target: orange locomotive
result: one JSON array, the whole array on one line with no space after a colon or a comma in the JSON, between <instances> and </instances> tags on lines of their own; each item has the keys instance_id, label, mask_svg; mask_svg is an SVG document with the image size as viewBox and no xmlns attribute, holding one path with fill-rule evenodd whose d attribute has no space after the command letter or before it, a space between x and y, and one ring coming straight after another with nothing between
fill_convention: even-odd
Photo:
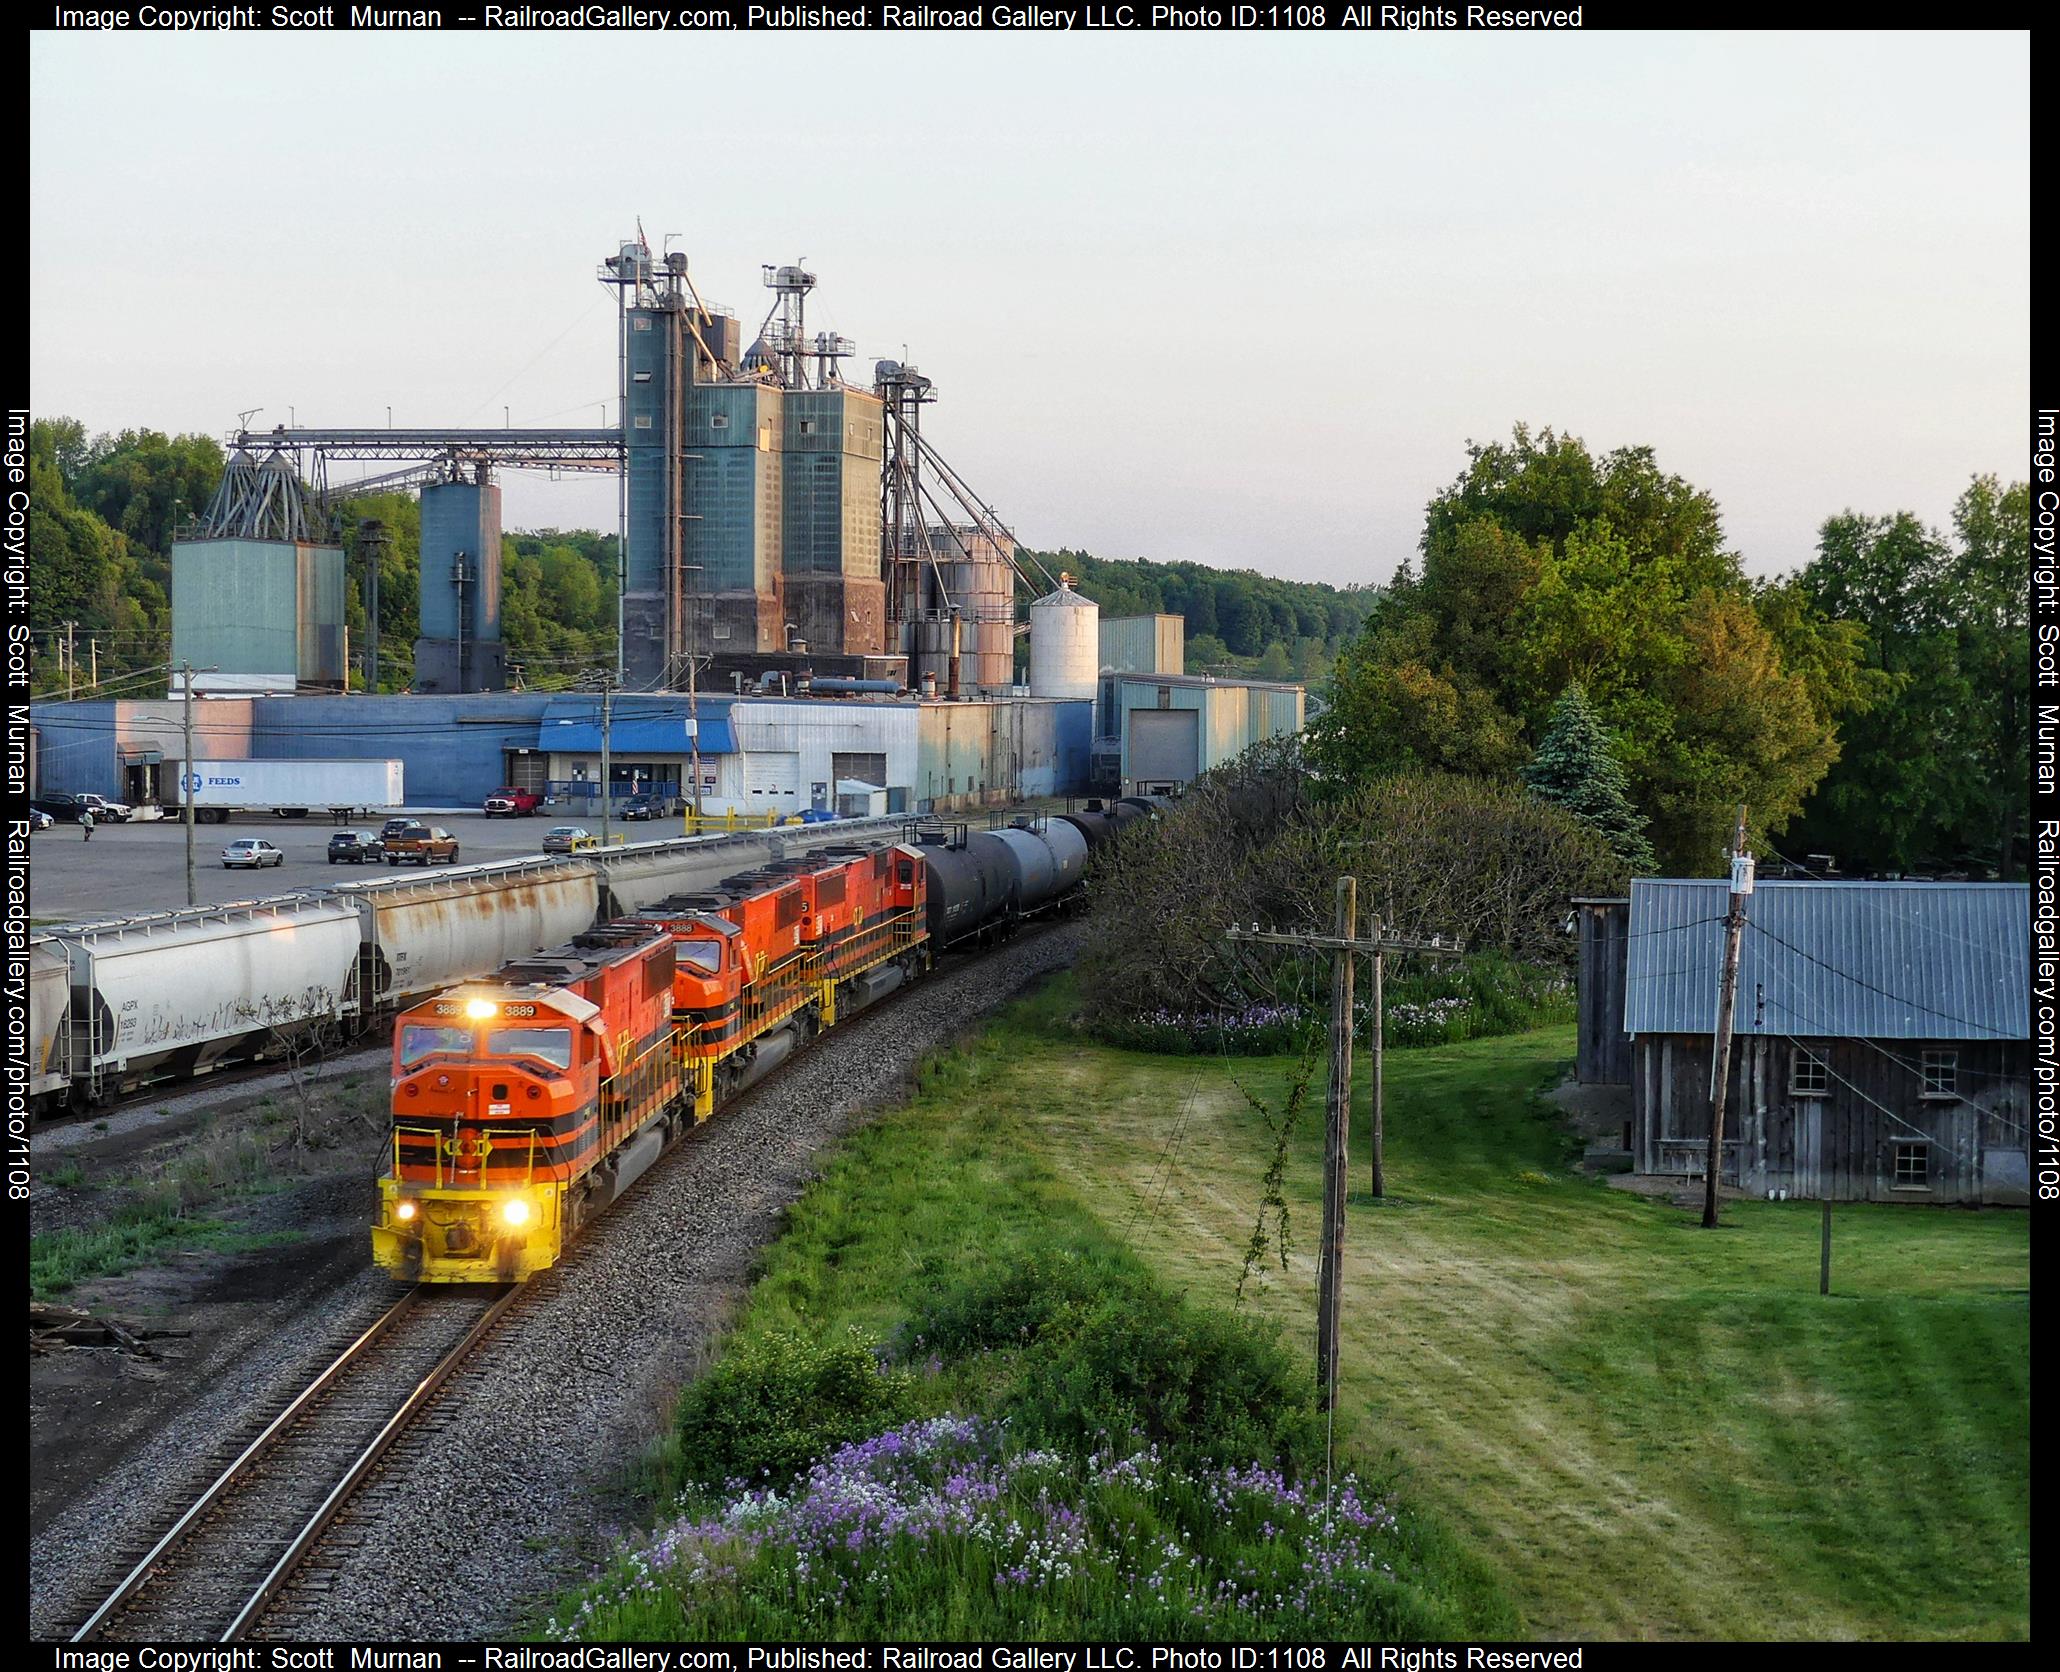
<instances>
[{"instance_id":1,"label":"orange locomotive","mask_svg":"<svg viewBox=\"0 0 2060 1672\"><path fill-rule=\"evenodd\" d=\"M678 1135L841 1017L870 1003L927 968L926 869L920 849L901 844L880 849L834 848L725 880L715 891L670 899L402 1013L395 1030L392 1160L373 1237L375 1260L399 1277L429 1282L520 1281L555 1263L573 1235L625 1190Z\"/></svg>"},{"instance_id":2,"label":"orange locomotive","mask_svg":"<svg viewBox=\"0 0 2060 1672\"><path fill-rule=\"evenodd\" d=\"M607 1204L662 1151L680 1086L671 1043L672 943L650 929L610 926L506 966L490 981L464 984L399 1015L394 1043L392 1167L381 1183L382 1213L373 1233L375 1259L398 1275L453 1282L520 1280L553 1263L570 1234Z\"/></svg>"}]
</instances>

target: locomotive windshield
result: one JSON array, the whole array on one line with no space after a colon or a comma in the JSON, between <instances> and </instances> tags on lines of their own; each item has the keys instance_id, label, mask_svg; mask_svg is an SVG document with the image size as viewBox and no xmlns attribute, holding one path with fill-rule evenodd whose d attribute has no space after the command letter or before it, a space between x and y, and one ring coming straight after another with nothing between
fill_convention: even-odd
<instances>
[{"instance_id":1,"label":"locomotive windshield","mask_svg":"<svg viewBox=\"0 0 2060 1672\"><path fill-rule=\"evenodd\" d=\"M529 1056L538 1058L562 1069L569 1069L572 1062L572 1035L568 1028L491 1029L486 1036L486 1053L495 1056Z\"/></svg>"},{"instance_id":2,"label":"locomotive windshield","mask_svg":"<svg viewBox=\"0 0 2060 1672\"><path fill-rule=\"evenodd\" d=\"M720 943L712 940L683 940L675 943L675 957L679 964L689 965L711 972L719 970L721 953Z\"/></svg>"},{"instance_id":3,"label":"locomotive windshield","mask_svg":"<svg viewBox=\"0 0 2060 1672\"><path fill-rule=\"evenodd\" d=\"M409 1067L439 1052L469 1053L472 1048L471 1030L464 1028L409 1024L401 1029L399 1060L403 1068Z\"/></svg>"}]
</instances>

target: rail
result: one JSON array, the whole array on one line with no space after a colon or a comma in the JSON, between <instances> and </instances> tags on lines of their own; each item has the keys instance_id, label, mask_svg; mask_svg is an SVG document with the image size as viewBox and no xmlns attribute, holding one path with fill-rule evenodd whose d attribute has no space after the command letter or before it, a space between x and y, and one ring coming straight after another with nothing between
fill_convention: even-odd
<instances>
[{"instance_id":1,"label":"rail","mask_svg":"<svg viewBox=\"0 0 2060 1672\"><path fill-rule=\"evenodd\" d=\"M424 1290L410 1289L360 1335L262 1430L161 1536L71 1636L72 1643L90 1642L142 1593L168 1559L179 1553L256 1474L258 1464L278 1449L289 1434L318 1417L317 1406L353 1371L364 1369L402 1321L421 1309ZM497 1297L466 1330L460 1342L442 1352L427 1373L419 1378L366 1446L356 1449L347 1467L237 1608L219 1641L235 1641L257 1620L365 1477L450 1376L525 1292L513 1287Z\"/></svg>"}]
</instances>

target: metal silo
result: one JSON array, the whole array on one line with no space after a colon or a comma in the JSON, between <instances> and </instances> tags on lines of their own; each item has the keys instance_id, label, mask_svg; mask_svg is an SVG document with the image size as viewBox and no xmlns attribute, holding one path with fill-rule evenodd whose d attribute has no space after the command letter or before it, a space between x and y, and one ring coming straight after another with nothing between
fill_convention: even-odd
<instances>
[{"instance_id":1,"label":"metal silo","mask_svg":"<svg viewBox=\"0 0 2060 1672\"><path fill-rule=\"evenodd\" d=\"M1064 574L1056 591L1030 604L1030 693L1036 697L1079 699L1095 697L1099 659L1099 605L1075 592Z\"/></svg>"}]
</instances>

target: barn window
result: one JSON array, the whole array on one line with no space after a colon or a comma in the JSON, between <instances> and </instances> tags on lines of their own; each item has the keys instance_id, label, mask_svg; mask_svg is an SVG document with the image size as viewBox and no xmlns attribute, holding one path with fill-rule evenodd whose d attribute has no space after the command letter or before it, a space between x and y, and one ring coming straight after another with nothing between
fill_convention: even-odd
<instances>
[{"instance_id":1,"label":"barn window","mask_svg":"<svg viewBox=\"0 0 2060 1672\"><path fill-rule=\"evenodd\" d=\"M1928 1189L1929 1142L1920 1141L1899 1142L1894 1143L1894 1163L1893 1186L1899 1189Z\"/></svg>"},{"instance_id":2,"label":"barn window","mask_svg":"<svg viewBox=\"0 0 2060 1672\"><path fill-rule=\"evenodd\" d=\"M1799 1096L1823 1096L1828 1094L1829 1084L1828 1066L1825 1060L1798 1046L1791 1063L1790 1093Z\"/></svg>"},{"instance_id":3,"label":"barn window","mask_svg":"<svg viewBox=\"0 0 2060 1672\"><path fill-rule=\"evenodd\" d=\"M1957 1050L1927 1050L1922 1053L1922 1073L1924 1094L1928 1097L1950 1097L1957 1094Z\"/></svg>"}]
</instances>

